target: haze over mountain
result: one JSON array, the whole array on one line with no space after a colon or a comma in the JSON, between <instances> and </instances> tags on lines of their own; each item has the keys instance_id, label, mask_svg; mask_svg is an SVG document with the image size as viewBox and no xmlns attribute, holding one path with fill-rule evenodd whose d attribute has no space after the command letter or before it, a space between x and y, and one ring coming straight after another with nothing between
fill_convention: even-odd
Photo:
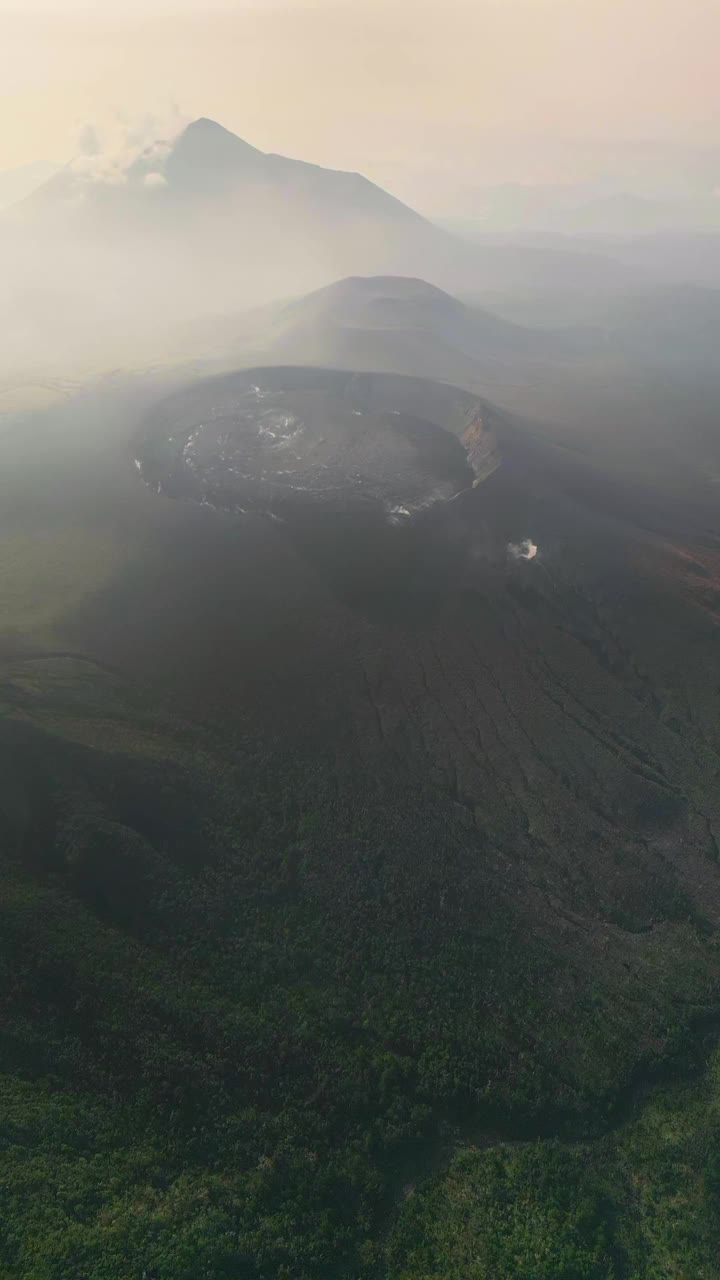
<instances>
[{"instance_id":1,"label":"haze over mountain","mask_svg":"<svg viewBox=\"0 0 720 1280\"><path fill-rule=\"evenodd\" d=\"M425 360L436 367L440 361L465 360L465 378L476 381L493 367L483 361L511 361L516 372L530 363L628 355L657 363L690 364L714 368L720 333L720 291L689 285L672 287L659 285L615 298L593 299L597 310L594 322L584 326L536 328L506 320L486 309L464 302L424 280L397 276L349 277L285 304L280 303L248 318L256 337L269 355L292 358L293 363L328 363L369 368L412 366L408 371L415 372ZM448 363L440 376L452 381Z\"/></svg>"},{"instance_id":2,"label":"haze over mountain","mask_svg":"<svg viewBox=\"0 0 720 1280\"><path fill-rule=\"evenodd\" d=\"M111 180L101 165L95 166L90 156L88 163L75 162L35 191L26 202L24 211L37 215L51 209L56 217L64 206L75 204L82 193L83 217L125 217L129 204L128 196L145 192L145 201L138 200L136 207L150 213L147 190L166 191L164 209L168 213L194 201L263 194L270 198L275 193L297 201L300 209L305 200L313 212L337 219L344 217L400 218L421 221L409 208L359 174L329 170L312 164L262 152L213 121L202 117L187 126L173 142L160 140L145 149ZM107 187L117 188L109 194Z\"/></svg>"},{"instance_id":3,"label":"haze over mountain","mask_svg":"<svg viewBox=\"0 0 720 1280\"><path fill-rule=\"evenodd\" d=\"M567 321L567 298L559 306L552 295L540 293L527 303L496 300L510 311L543 308L543 326L509 322L482 307L463 302L426 281L411 277L351 277L295 299L241 312L232 311L178 327L173 347L187 359L202 360L207 371L261 364L313 365L362 371L376 370L432 377L474 391L537 426L536 430L572 449L583 449L630 477L654 476L654 483L663 484L682 475L720 475L720 456L714 428L720 384L716 353L720 321L720 296L714 290L653 286L617 298L591 294L576 302L588 312L581 325ZM554 326L550 323L554 310L561 312Z\"/></svg>"},{"instance_id":4,"label":"haze over mountain","mask_svg":"<svg viewBox=\"0 0 720 1280\"><path fill-rule=\"evenodd\" d=\"M550 334L507 322L478 307L469 306L425 280L400 276L351 276L289 302L282 302L239 316L222 317L190 327L196 351L251 358L301 364L329 364L337 368L382 369L415 373L421 370L460 385L478 386L483 374L490 376L500 366L549 356L570 357L578 345L569 334Z\"/></svg>"},{"instance_id":5,"label":"haze over mountain","mask_svg":"<svg viewBox=\"0 0 720 1280\"><path fill-rule=\"evenodd\" d=\"M145 341L168 320L239 307L306 291L345 275L371 274L417 276L450 290L516 291L553 285L576 292L588 288L611 293L636 278L637 272L596 254L501 246L488 249L469 244L434 225L361 176L261 152L212 121L201 119L188 126L173 142L158 141L118 168L92 156L81 157L3 215L0 246L6 272L8 349L22 352L33 324L62 351L74 343L90 351L107 339L142 333Z\"/></svg>"},{"instance_id":6,"label":"haze over mountain","mask_svg":"<svg viewBox=\"0 0 720 1280\"><path fill-rule=\"evenodd\" d=\"M57 166L49 162L37 161L12 169L0 172L0 210L9 207L25 198L48 180L57 171Z\"/></svg>"}]
</instances>

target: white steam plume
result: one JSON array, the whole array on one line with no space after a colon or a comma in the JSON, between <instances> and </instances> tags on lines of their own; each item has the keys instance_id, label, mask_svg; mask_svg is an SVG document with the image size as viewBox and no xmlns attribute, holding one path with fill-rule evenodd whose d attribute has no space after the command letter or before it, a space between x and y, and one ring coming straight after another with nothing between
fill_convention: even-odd
<instances>
[{"instance_id":1,"label":"white steam plume","mask_svg":"<svg viewBox=\"0 0 720 1280\"><path fill-rule=\"evenodd\" d=\"M169 111L132 118L119 113L113 119L100 125L93 122L83 122L76 140L76 154L68 169L81 182L89 184L121 185L127 181L128 169L143 154L150 168L147 178L156 173L158 179L144 184L150 186L162 186L162 167L171 141L189 121L174 105Z\"/></svg>"},{"instance_id":2,"label":"white steam plume","mask_svg":"<svg viewBox=\"0 0 720 1280\"><path fill-rule=\"evenodd\" d=\"M509 543L507 547L508 556L513 560L530 560L535 558L538 552L538 547L529 537L518 543Z\"/></svg>"}]
</instances>

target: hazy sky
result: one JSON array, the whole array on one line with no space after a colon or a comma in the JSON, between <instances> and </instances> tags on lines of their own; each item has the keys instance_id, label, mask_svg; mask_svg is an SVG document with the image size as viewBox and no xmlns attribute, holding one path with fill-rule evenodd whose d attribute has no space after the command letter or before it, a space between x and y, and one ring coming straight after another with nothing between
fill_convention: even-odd
<instances>
[{"instance_id":1,"label":"hazy sky","mask_svg":"<svg viewBox=\"0 0 720 1280\"><path fill-rule=\"evenodd\" d=\"M658 142L702 146L716 142L720 120L720 0L116 0L0 0L0 170L38 158L64 161L72 156L83 125L115 138L129 125L134 138L200 115L211 115L258 146L340 167L357 168L410 198L444 175L451 181L538 180L571 176L586 143Z\"/></svg>"}]
</instances>

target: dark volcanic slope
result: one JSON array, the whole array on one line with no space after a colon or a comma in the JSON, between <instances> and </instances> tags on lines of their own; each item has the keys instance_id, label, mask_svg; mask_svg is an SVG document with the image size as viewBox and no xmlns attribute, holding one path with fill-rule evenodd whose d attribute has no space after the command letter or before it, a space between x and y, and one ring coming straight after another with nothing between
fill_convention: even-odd
<instances>
[{"instance_id":1,"label":"dark volcanic slope","mask_svg":"<svg viewBox=\"0 0 720 1280\"><path fill-rule=\"evenodd\" d=\"M464 482L457 456L432 433L430 450L422 456L413 437L421 402L428 422L442 420L471 446L474 397L419 380L272 369L209 382L163 404L153 415L140 455L149 481L233 511L239 505L281 510L291 523L270 533L248 515L236 536L268 566L259 613L294 579L293 601L285 600L276 617L294 615L301 629L286 654L279 639L258 658L243 647L270 717L313 708L314 732L332 741L336 729L323 728L322 708L345 725L344 751L375 759L410 779L432 779L455 822L467 823L490 859L508 857L524 879L538 856L560 876L553 891L605 902L607 912L654 918L648 884L677 879L693 898L700 883L702 903L715 876L715 701L717 539L713 512L679 494L655 496L635 481L624 488L587 462L500 427L502 464L476 489ZM385 517L376 525L349 525L343 518L355 500L356 442L347 447L356 422L362 435L363 489ZM281 438L265 445L265 434L294 413L309 425L313 410L322 415L298 461ZM464 489L452 502L439 501L404 528L393 527L386 514L426 504L428 492L440 498ZM199 421L208 421L216 407L224 427L211 423L206 457L197 444L176 472ZM392 610L370 611L360 582L372 581ZM361 405L381 408L366 437ZM227 452L230 419L240 423L241 439ZM258 415L257 378L273 423ZM171 452L154 452L173 423ZM402 406L400 441L396 441L393 404ZM238 459L253 477L240 476L240 503L235 490ZM309 474L314 481L309 515L304 487ZM284 458L281 476L263 469ZM318 386L332 387L332 397L318 399ZM332 417L339 398L349 416ZM340 432L330 450L329 422ZM484 433L481 460L494 436ZM245 597L242 626L254 602Z\"/></svg>"},{"instance_id":2,"label":"dark volcanic slope","mask_svg":"<svg viewBox=\"0 0 720 1280\"><path fill-rule=\"evenodd\" d=\"M202 1273L265 1279L428 1274L410 1252L386 1267L385 1236L403 1184L426 1173L429 1142L599 1133L627 1085L662 1066L693 1064L698 1025L714 1025L720 999L718 632L720 537L716 505L678 487L658 495L637 480L613 480L585 457L539 443L496 415L501 464L481 483L393 525L383 506L410 477L413 492L464 463L436 432L450 428L471 453L485 434L467 394L420 381L283 371L206 382L160 404L140 434L141 467L172 463L144 486L132 465L132 395L99 390L67 408L44 438L57 470L4 478L3 525L32 516L54 533L71 499L74 528L142 532L139 551L61 621L62 649L89 652L103 667L15 652L3 665L3 861L4 1042L12 1115L2 1189L8 1230L0 1241L9 1273L48 1277L148 1270L165 1280ZM303 417L313 448L294 454L303 477L321 461L348 481L356 409L371 416L364 466L376 493L373 520L348 519L345 504L284 502L281 522L261 511L275 453L252 384L268 394L271 415ZM194 429L211 422L197 493L160 494ZM249 467L251 506L207 501L222 459ZM101 452L95 428L101 409L122 443ZM393 436L395 411L412 419L400 443ZM431 458L417 447L430 423ZM27 1196L28 1178L51 1192Z\"/></svg>"}]
</instances>

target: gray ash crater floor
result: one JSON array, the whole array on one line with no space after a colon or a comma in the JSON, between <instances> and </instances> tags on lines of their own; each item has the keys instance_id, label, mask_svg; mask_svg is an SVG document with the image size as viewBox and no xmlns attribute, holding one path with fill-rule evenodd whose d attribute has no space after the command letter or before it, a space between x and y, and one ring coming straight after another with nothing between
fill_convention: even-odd
<instances>
[{"instance_id":1,"label":"gray ash crater floor","mask_svg":"<svg viewBox=\"0 0 720 1280\"><path fill-rule=\"evenodd\" d=\"M386 522L397 524L472 487L476 475L460 438L481 413L477 396L422 379L379 374L358 374L324 370L271 368L251 370L204 381L161 402L147 420L136 450L136 462L145 482L167 495L194 499L231 512L262 511L286 520L306 509L379 514Z\"/></svg>"}]
</instances>

